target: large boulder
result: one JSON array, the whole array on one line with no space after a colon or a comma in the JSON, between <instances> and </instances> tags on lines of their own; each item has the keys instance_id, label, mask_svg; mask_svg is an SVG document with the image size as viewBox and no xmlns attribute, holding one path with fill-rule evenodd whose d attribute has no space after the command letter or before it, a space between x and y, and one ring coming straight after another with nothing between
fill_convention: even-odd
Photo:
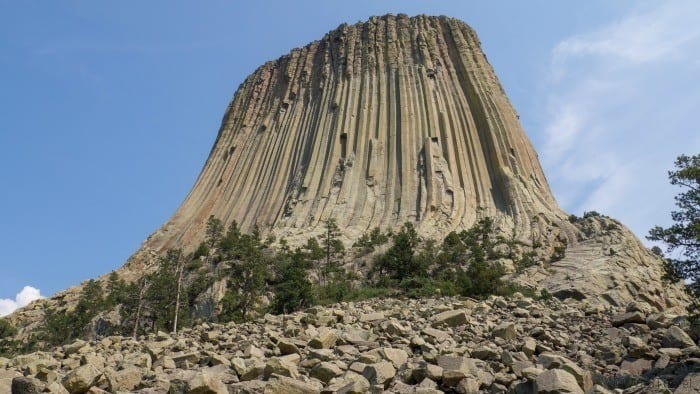
<instances>
[{"instance_id":1,"label":"large boulder","mask_svg":"<svg viewBox=\"0 0 700 394\"><path fill-rule=\"evenodd\" d=\"M700 393L700 372L695 372L689 374L685 376L684 380L680 383L674 392L674 394L695 394Z\"/></svg>"},{"instance_id":2,"label":"large boulder","mask_svg":"<svg viewBox=\"0 0 700 394\"><path fill-rule=\"evenodd\" d=\"M693 346L696 344L689 335L685 333L682 329L675 325L668 328L665 333L663 339L662 343L663 347L670 348L681 348L681 349Z\"/></svg>"},{"instance_id":3,"label":"large boulder","mask_svg":"<svg viewBox=\"0 0 700 394\"><path fill-rule=\"evenodd\" d=\"M615 327L621 326L625 324L633 323L644 324L646 321L646 316L642 312L636 311L631 311L633 312L628 312L612 316L611 320L611 324Z\"/></svg>"},{"instance_id":4,"label":"large boulder","mask_svg":"<svg viewBox=\"0 0 700 394\"><path fill-rule=\"evenodd\" d=\"M384 359L392 363L393 366L397 369L401 368L408 360L408 355L405 351L401 349L389 348L380 348L380 353Z\"/></svg>"},{"instance_id":5,"label":"large boulder","mask_svg":"<svg viewBox=\"0 0 700 394\"><path fill-rule=\"evenodd\" d=\"M511 322L504 322L495 327L493 331L493 336L497 338L501 338L508 341L514 341L517 337L517 333L515 324Z\"/></svg>"},{"instance_id":6,"label":"large boulder","mask_svg":"<svg viewBox=\"0 0 700 394\"><path fill-rule=\"evenodd\" d=\"M391 363L386 361L376 363L372 364L366 366L363 372L363 376L373 385L381 385L386 388L388 385L394 378L396 374L396 370Z\"/></svg>"},{"instance_id":7,"label":"large boulder","mask_svg":"<svg viewBox=\"0 0 700 394\"><path fill-rule=\"evenodd\" d=\"M454 327L466 324L469 320L468 315L465 310L449 310L432 316L433 325L434 327L443 326Z\"/></svg>"},{"instance_id":8,"label":"large boulder","mask_svg":"<svg viewBox=\"0 0 700 394\"><path fill-rule=\"evenodd\" d=\"M264 394L316 394L320 393L320 388L310 383L304 382L284 376L276 376L268 382L264 389Z\"/></svg>"},{"instance_id":9,"label":"large boulder","mask_svg":"<svg viewBox=\"0 0 700 394\"><path fill-rule=\"evenodd\" d=\"M219 378L205 373L198 373L188 381L188 394L228 394L228 388L223 384Z\"/></svg>"},{"instance_id":10,"label":"large boulder","mask_svg":"<svg viewBox=\"0 0 700 394\"><path fill-rule=\"evenodd\" d=\"M319 335L312 339L309 343L309 347L317 349L325 349L332 348L339 339L337 335L334 330L324 329L319 332Z\"/></svg>"},{"instance_id":11,"label":"large boulder","mask_svg":"<svg viewBox=\"0 0 700 394\"><path fill-rule=\"evenodd\" d=\"M97 368L90 364L86 364L75 369L67 375L65 377L62 382L64 387L72 394L81 394L87 392L97 381L102 374Z\"/></svg>"},{"instance_id":12,"label":"large boulder","mask_svg":"<svg viewBox=\"0 0 700 394\"><path fill-rule=\"evenodd\" d=\"M535 389L537 393L550 394L571 393L580 394L584 394L584 392L577 382L575 377L568 372L561 369L552 369L539 374L535 380Z\"/></svg>"},{"instance_id":13,"label":"large boulder","mask_svg":"<svg viewBox=\"0 0 700 394\"><path fill-rule=\"evenodd\" d=\"M40 394L45 390L44 384L40 381L36 379L29 377L17 377L12 380L11 387L11 394Z\"/></svg>"},{"instance_id":14,"label":"large boulder","mask_svg":"<svg viewBox=\"0 0 700 394\"><path fill-rule=\"evenodd\" d=\"M312 368L310 372L310 376L315 378L327 384L330 380L338 376L342 375L343 372L338 366L331 362L322 362Z\"/></svg>"},{"instance_id":15,"label":"large boulder","mask_svg":"<svg viewBox=\"0 0 700 394\"><path fill-rule=\"evenodd\" d=\"M274 357L267 361L264 371L264 378L269 379L273 374L292 378L296 379L300 375L295 364L285 359L281 358Z\"/></svg>"},{"instance_id":16,"label":"large boulder","mask_svg":"<svg viewBox=\"0 0 700 394\"><path fill-rule=\"evenodd\" d=\"M591 373L579 367L576 363L561 355L549 352L545 352L538 356L537 363L548 369L561 369L568 372L574 376L579 386L586 390L587 390L593 386L592 377Z\"/></svg>"},{"instance_id":17,"label":"large boulder","mask_svg":"<svg viewBox=\"0 0 700 394\"><path fill-rule=\"evenodd\" d=\"M142 369L134 367L128 367L118 371L107 369L105 372L105 376L109 385L109 389L113 392L122 391L131 391L137 388L141 382L144 374Z\"/></svg>"},{"instance_id":18,"label":"large boulder","mask_svg":"<svg viewBox=\"0 0 700 394\"><path fill-rule=\"evenodd\" d=\"M479 378L484 374L485 364L483 361L471 358L456 356L443 355L438 357L437 362L439 367L443 368L442 379L444 386L452 387L456 386L463 378L470 377Z\"/></svg>"}]
</instances>

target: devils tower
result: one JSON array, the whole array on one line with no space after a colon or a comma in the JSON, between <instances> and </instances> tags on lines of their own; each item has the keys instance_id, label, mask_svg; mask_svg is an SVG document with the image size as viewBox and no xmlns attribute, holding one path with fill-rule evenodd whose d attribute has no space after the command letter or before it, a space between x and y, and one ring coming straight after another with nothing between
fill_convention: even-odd
<instances>
[{"instance_id":1,"label":"devils tower","mask_svg":"<svg viewBox=\"0 0 700 394\"><path fill-rule=\"evenodd\" d=\"M335 219L350 241L373 227L396 228L408 220L415 223L422 235L438 236L471 226L479 217L492 216L523 239L532 239L533 216L542 216L548 221L562 221L566 217L556 204L534 150L519 124L517 115L481 49L476 33L461 21L449 18L391 16L371 18L367 23L340 26L321 39L260 67L241 84L225 113L215 145L193 189L177 212L145 246L155 249L177 245L191 245L200 240L206 220L212 214L227 223L237 221L245 231L256 225L263 230L292 239L311 235L328 219Z\"/></svg>"}]
</instances>

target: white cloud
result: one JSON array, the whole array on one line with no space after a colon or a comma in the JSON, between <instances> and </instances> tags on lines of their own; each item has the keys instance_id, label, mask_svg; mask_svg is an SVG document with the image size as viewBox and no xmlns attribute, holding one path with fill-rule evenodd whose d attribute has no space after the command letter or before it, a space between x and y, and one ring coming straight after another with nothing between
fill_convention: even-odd
<instances>
[{"instance_id":1,"label":"white cloud","mask_svg":"<svg viewBox=\"0 0 700 394\"><path fill-rule=\"evenodd\" d=\"M656 61L662 58L677 56L685 45L700 36L700 31L687 27L697 24L697 19L700 8L700 3L693 1L666 2L654 9L633 13L618 21L593 32L569 38L559 43L555 48L553 52L555 64L563 62L569 57L592 55L606 57L630 64L638 64Z\"/></svg>"},{"instance_id":2,"label":"white cloud","mask_svg":"<svg viewBox=\"0 0 700 394\"><path fill-rule=\"evenodd\" d=\"M679 191L668 184L666 174L678 154L700 154L700 144L695 113L700 106L700 75L696 64L700 46L700 2L691 1L657 2L653 8L636 9L609 25L564 39L552 49L548 80L545 86L545 112L538 117L549 120L541 125L545 138L540 144L542 162L556 196L565 210L579 214L586 210L596 210L617 218L627 224L642 238L654 224L668 224L673 203L673 195Z\"/></svg>"},{"instance_id":3,"label":"white cloud","mask_svg":"<svg viewBox=\"0 0 700 394\"><path fill-rule=\"evenodd\" d=\"M15 310L19 308L23 307L27 305L32 301L39 299L44 298L40 293L40 290L35 288L31 286L26 286L16 295L15 300L9 299L0 299L0 316L5 316L11 313Z\"/></svg>"}]
</instances>

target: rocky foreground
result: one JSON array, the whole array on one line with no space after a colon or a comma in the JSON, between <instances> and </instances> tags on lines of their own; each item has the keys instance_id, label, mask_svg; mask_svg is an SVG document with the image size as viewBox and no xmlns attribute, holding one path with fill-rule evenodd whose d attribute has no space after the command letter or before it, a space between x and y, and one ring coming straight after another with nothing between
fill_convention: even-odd
<instances>
[{"instance_id":1,"label":"rocky foreground","mask_svg":"<svg viewBox=\"0 0 700 394\"><path fill-rule=\"evenodd\" d=\"M38 352L0 361L0 393L124 393L346 393L389 392L410 393L471 392L626 393L700 393L700 349L690 335L695 335L686 317L653 311L645 304L631 303L623 312L577 303L535 300L516 295L512 298L493 297L485 301L451 298L414 300L380 299L313 308L289 315L266 315L257 321L243 324L203 324L174 335L161 332L134 340L126 337L110 337L91 342L80 341L46 352Z\"/></svg>"}]
</instances>

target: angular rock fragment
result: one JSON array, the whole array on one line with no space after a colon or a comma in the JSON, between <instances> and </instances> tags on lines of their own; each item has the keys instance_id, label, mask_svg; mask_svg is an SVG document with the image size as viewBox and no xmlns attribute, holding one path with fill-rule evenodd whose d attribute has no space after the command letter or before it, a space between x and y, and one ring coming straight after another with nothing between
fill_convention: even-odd
<instances>
[{"instance_id":1,"label":"angular rock fragment","mask_svg":"<svg viewBox=\"0 0 700 394\"><path fill-rule=\"evenodd\" d=\"M452 310L450 311L446 311L433 316L432 317L434 327L445 326L450 327L454 327L462 325L467 324L469 320L467 313L463 310Z\"/></svg>"},{"instance_id":2,"label":"angular rock fragment","mask_svg":"<svg viewBox=\"0 0 700 394\"><path fill-rule=\"evenodd\" d=\"M501 338L505 340L510 341L516 340L517 336L517 333L515 324L510 322L505 322L498 325L493 331L493 336L497 338Z\"/></svg>"},{"instance_id":3,"label":"angular rock fragment","mask_svg":"<svg viewBox=\"0 0 700 394\"><path fill-rule=\"evenodd\" d=\"M363 372L363 376L373 385L378 385L382 386L386 388L396 375L396 370L390 362L383 361L383 362L374 363L366 366Z\"/></svg>"},{"instance_id":4,"label":"angular rock fragment","mask_svg":"<svg viewBox=\"0 0 700 394\"><path fill-rule=\"evenodd\" d=\"M95 384L102 373L90 364L86 364L75 369L64 378L62 382L63 386L72 394L81 394L86 392Z\"/></svg>"},{"instance_id":5,"label":"angular rock fragment","mask_svg":"<svg viewBox=\"0 0 700 394\"><path fill-rule=\"evenodd\" d=\"M578 385L573 375L566 371L558 369L551 369L539 374L535 380L535 388L536 392L545 394L566 393L582 394L585 392Z\"/></svg>"},{"instance_id":6,"label":"angular rock fragment","mask_svg":"<svg viewBox=\"0 0 700 394\"><path fill-rule=\"evenodd\" d=\"M666 329L662 342L662 346L669 348L685 348L690 347L695 345L695 343L690 336L677 326L674 325Z\"/></svg>"}]
</instances>

